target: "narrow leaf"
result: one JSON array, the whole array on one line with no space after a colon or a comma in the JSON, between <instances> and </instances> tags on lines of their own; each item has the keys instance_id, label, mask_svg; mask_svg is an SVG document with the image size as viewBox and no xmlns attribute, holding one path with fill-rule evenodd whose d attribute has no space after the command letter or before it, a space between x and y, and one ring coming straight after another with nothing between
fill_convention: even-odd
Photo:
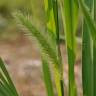
<instances>
[{"instance_id":1,"label":"narrow leaf","mask_svg":"<svg viewBox=\"0 0 96 96\"><path fill-rule=\"evenodd\" d=\"M3 89L0 91L3 96L5 96L6 93L8 94L6 96L8 95L9 96L19 96L13 83L11 79L5 66L4 63L0 57L0 89Z\"/></svg>"},{"instance_id":2,"label":"narrow leaf","mask_svg":"<svg viewBox=\"0 0 96 96\"><path fill-rule=\"evenodd\" d=\"M92 56L92 44L91 35L89 34L90 32L88 31L90 31L85 21L85 20L84 18L83 31L83 39L82 54L82 75L83 89L83 95L88 96L93 96L93 81L92 83L93 79L93 71ZM89 9L90 14L92 14L93 2L92 0L84 0L85 2L85 3Z\"/></svg>"},{"instance_id":3,"label":"narrow leaf","mask_svg":"<svg viewBox=\"0 0 96 96\"><path fill-rule=\"evenodd\" d=\"M93 40L91 40L88 28L87 24L84 22L83 27L83 37L82 52L82 76L83 90L83 95L86 96L94 96L92 95L93 93L93 72L92 67L93 69L92 58L92 43L91 45L92 41Z\"/></svg>"},{"instance_id":4,"label":"narrow leaf","mask_svg":"<svg viewBox=\"0 0 96 96\"><path fill-rule=\"evenodd\" d=\"M75 39L75 35L77 27L78 15L78 6L74 0L64 0L64 7L62 4L61 0L59 0L61 8L62 15L63 19L64 27L66 39L67 50L68 56L69 71L69 96L76 96L77 94L76 86L75 81L74 71L75 57L76 57L75 54L75 49L76 45L75 44L76 40Z\"/></svg>"},{"instance_id":5,"label":"narrow leaf","mask_svg":"<svg viewBox=\"0 0 96 96\"><path fill-rule=\"evenodd\" d=\"M94 95L92 96L95 96L96 94L96 90L95 92L96 86L96 48L95 44L96 42L93 42L93 78L94 76L93 81L94 86L93 89ZM93 13L94 16L94 20L96 24L96 0L92 0L95 2L93 2L94 6L93 11L94 15Z\"/></svg>"},{"instance_id":6,"label":"narrow leaf","mask_svg":"<svg viewBox=\"0 0 96 96\"><path fill-rule=\"evenodd\" d=\"M49 64L45 58L46 57L42 57L42 66L44 79L47 91L48 96L56 96L54 94L52 82L50 69L49 66Z\"/></svg>"}]
</instances>

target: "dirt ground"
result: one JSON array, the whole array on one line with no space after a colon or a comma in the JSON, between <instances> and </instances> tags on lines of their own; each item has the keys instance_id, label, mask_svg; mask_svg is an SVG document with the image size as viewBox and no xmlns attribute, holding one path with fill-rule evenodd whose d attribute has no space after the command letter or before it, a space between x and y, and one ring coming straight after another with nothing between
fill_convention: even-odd
<instances>
[{"instance_id":1,"label":"dirt ground","mask_svg":"<svg viewBox=\"0 0 96 96\"><path fill-rule=\"evenodd\" d=\"M27 37L21 34L21 35L17 37L13 40L0 39L0 55L6 63L6 67L7 67L10 74L14 82L17 89L20 94L20 96L47 96L46 93L45 87L44 85L42 73L42 69L41 64L39 51L34 41L29 40ZM81 54L77 53L77 59L75 67L75 72L76 80L78 88L78 96L82 96L81 83L81 70L80 59L80 55ZM62 55L63 53L64 69L64 74L65 86L65 90L67 93L68 76L68 70L67 61L66 50L64 45L61 45Z\"/></svg>"}]
</instances>

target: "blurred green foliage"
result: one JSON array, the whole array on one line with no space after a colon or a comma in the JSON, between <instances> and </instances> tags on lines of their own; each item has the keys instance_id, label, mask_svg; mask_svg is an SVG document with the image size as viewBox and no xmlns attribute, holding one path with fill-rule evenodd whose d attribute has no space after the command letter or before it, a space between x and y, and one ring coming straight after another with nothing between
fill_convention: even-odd
<instances>
[{"instance_id":1,"label":"blurred green foliage","mask_svg":"<svg viewBox=\"0 0 96 96\"><path fill-rule=\"evenodd\" d=\"M45 24L43 23L45 23L44 19L45 21L44 17L45 19L44 12L44 7L43 0L38 0L40 1L36 0L0 0L0 37L2 37L12 30L14 30L15 33L16 31L16 25L14 24L14 20L12 16L12 13L16 11L17 10L23 11L21 12L25 14L25 15L30 14L32 18L32 20L31 18L33 24L39 29L42 30ZM17 34L19 34L18 31ZM5 37L9 38L6 36L5 36ZM10 32L9 34L11 35Z\"/></svg>"},{"instance_id":2,"label":"blurred green foliage","mask_svg":"<svg viewBox=\"0 0 96 96\"><path fill-rule=\"evenodd\" d=\"M43 12L44 12L43 8L44 10L43 5L43 0L39 0L39 3L38 0L1 0L0 3L0 12L1 14L6 16L6 14L10 15L10 13L17 9L18 9L24 12L32 14L32 16L33 16L38 19L39 17L39 19L43 19L42 16L43 14L44 16Z\"/></svg>"}]
</instances>

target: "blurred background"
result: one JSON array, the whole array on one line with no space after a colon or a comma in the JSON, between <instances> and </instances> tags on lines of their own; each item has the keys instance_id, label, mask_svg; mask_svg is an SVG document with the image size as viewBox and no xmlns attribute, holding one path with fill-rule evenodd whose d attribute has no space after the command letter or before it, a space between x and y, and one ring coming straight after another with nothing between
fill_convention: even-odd
<instances>
[{"instance_id":1,"label":"blurred background","mask_svg":"<svg viewBox=\"0 0 96 96\"><path fill-rule=\"evenodd\" d=\"M20 94L20 96L47 96L46 93L45 86L43 81L42 68L42 64L40 60L40 55L38 46L36 44L35 40L32 40L24 34L24 32L19 29L16 24L12 15L12 13L16 11L16 10L20 10L20 11L25 14L29 14L33 17L32 18L31 20L34 25L38 29L41 31L42 31L45 25L45 16L43 0L4 0L0 0L0 55L6 63L7 68L15 84L17 89ZM81 62L80 56L81 56L80 52L81 46L79 45L78 44L77 62L76 60L75 70L76 78L78 89L79 96L82 96L81 83L81 66L80 62ZM65 86L65 90L67 93L68 75L67 77L68 72L67 61L66 50L64 42L62 44L61 42L61 47L62 55L64 63L64 72ZM60 26L61 36L63 31L63 30L61 17L59 16L61 21L60 22Z\"/></svg>"}]
</instances>

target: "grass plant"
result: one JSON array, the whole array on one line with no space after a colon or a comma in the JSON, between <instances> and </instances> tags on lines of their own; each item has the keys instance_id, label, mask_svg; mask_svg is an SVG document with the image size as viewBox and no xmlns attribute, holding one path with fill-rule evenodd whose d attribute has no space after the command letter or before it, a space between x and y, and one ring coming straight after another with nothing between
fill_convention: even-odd
<instances>
[{"instance_id":1,"label":"grass plant","mask_svg":"<svg viewBox=\"0 0 96 96\"><path fill-rule=\"evenodd\" d=\"M96 94L95 90L96 88L96 75L95 77L96 70L95 72L96 66L96 59L95 61L96 55L96 7L96 0L44 0L45 16L46 21L45 24L45 29L44 31L38 30L30 20L29 16L25 16L23 13L19 12L15 12L13 15L16 21L19 26L22 26L23 30L25 30L24 32L33 38L34 37L38 44L39 44L42 62L42 67L44 79L45 84L47 93L48 96L55 96L55 95L53 84L53 80L55 83L57 95L56 96L66 96L64 90L64 79L67 79L62 77L64 77L63 71L64 73L63 66L62 57L60 47L60 42L59 17L59 11L61 11L62 15L62 19L63 23L65 36L63 36L66 44L68 60L68 69L69 67L68 76L68 81L69 79L68 86L68 96L78 96L77 88L76 84L74 68L76 61L76 53L77 39L76 34L78 26L78 18L80 11L82 14L82 35L81 40L82 38L82 45L81 43L82 49L82 84L83 96L95 96ZM9 75L2 60L0 58L0 96L19 96Z\"/></svg>"}]
</instances>

